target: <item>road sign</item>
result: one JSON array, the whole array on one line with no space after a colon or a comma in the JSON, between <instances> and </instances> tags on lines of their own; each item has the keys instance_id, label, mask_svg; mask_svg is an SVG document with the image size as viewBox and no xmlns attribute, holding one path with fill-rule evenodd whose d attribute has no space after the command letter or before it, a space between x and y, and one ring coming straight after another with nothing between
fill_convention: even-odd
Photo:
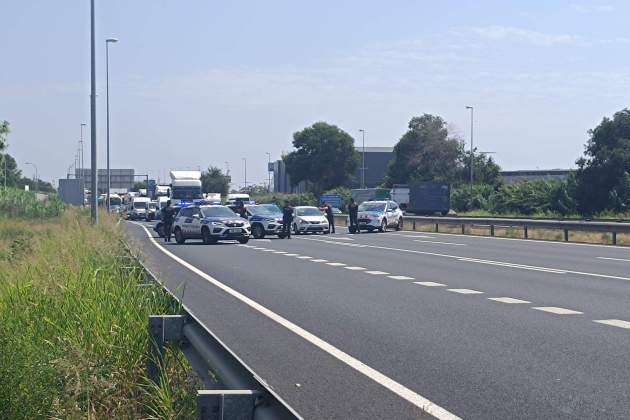
<instances>
[{"instance_id":1,"label":"road sign","mask_svg":"<svg viewBox=\"0 0 630 420\"><path fill-rule=\"evenodd\" d=\"M320 198L320 202L324 202L329 203L332 207L341 208L342 202L341 196L338 194L322 194Z\"/></svg>"}]
</instances>

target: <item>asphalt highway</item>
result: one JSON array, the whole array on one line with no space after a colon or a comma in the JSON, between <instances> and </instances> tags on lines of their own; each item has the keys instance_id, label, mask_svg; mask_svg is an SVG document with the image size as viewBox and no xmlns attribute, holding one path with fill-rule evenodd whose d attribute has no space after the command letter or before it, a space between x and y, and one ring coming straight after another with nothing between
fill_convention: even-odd
<instances>
[{"instance_id":1,"label":"asphalt highway","mask_svg":"<svg viewBox=\"0 0 630 420\"><path fill-rule=\"evenodd\" d=\"M287 241L275 238L206 246L192 240L183 245L152 240L153 231L133 223L125 223L130 236L142 251L148 263L174 291L181 295L188 307L305 418L334 418L397 419L430 417L484 419L530 418L541 419L630 419L630 248L427 233L396 232L351 235L341 228L336 235L301 235Z\"/></svg>"}]
</instances>

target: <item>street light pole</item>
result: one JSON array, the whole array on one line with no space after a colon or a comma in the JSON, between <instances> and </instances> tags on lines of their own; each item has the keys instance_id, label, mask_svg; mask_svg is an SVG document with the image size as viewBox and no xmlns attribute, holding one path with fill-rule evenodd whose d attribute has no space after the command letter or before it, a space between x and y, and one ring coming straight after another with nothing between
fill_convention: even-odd
<instances>
[{"instance_id":1,"label":"street light pole","mask_svg":"<svg viewBox=\"0 0 630 420\"><path fill-rule=\"evenodd\" d=\"M96 121L96 74L95 41L95 9L94 5L95 1L91 0L91 17L90 15L91 25L91 93L90 97L91 119L91 186L91 219L93 224L98 224L98 190L97 167L97 144Z\"/></svg>"},{"instance_id":2,"label":"street light pole","mask_svg":"<svg viewBox=\"0 0 630 420\"><path fill-rule=\"evenodd\" d=\"M270 165L271 161L270 152L266 152L266 153L268 156L268 166L267 170L268 174L268 192L271 192L271 173L269 170Z\"/></svg>"},{"instance_id":3,"label":"street light pole","mask_svg":"<svg viewBox=\"0 0 630 420\"><path fill-rule=\"evenodd\" d=\"M33 163L29 162L25 162L25 164L33 166L35 171L35 189L37 193L38 191L38 170L37 166Z\"/></svg>"},{"instance_id":4,"label":"street light pole","mask_svg":"<svg viewBox=\"0 0 630 420\"><path fill-rule=\"evenodd\" d=\"M470 132L470 194L472 199L473 187L473 177L474 155L473 139L474 121L474 110L473 106L466 106L466 109L470 109L470 125L471 123Z\"/></svg>"},{"instance_id":5,"label":"street light pole","mask_svg":"<svg viewBox=\"0 0 630 420\"><path fill-rule=\"evenodd\" d=\"M242 158L242 159L244 162L244 188L247 188L247 160L246 158Z\"/></svg>"},{"instance_id":6,"label":"street light pole","mask_svg":"<svg viewBox=\"0 0 630 420\"><path fill-rule=\"evenodd\" d=\"M118 42L118 40L114 38L110 38L105 40L106 48L106 121L106 133L107 137L106 141L107 145L106 151L107 155L107 184L106 207L108 213L110 210L110 192L111 186L110 163L110 120L109 97L109 58L108 52L109 44Z\"/></svg>"},{"instance_id":7,"label":"street light pole","mask_svg":"<svg viewBox=\"0 0 630 420\"><path fill-rule=\"evenodd\" d=\"M359 129L359 130L362 134L362 158L361 179L361 188L364 189L366 188L365 183L365 130L363 129Z\"/></svg>"},{"instance_id":8,"label":"street light pole","mask_svg":"<svg viewBox=\"0 0 630 420\"><path fill-rule=\"evenodd\" d=\"M81 123L80 136L80 161L79 165L81 169L81 179L85 178L84 177L83 173L84 163L84 147L83 128L88 124L84 123ZM76 179L76 174L75 177Z\"/></svg>"}]
</instances>

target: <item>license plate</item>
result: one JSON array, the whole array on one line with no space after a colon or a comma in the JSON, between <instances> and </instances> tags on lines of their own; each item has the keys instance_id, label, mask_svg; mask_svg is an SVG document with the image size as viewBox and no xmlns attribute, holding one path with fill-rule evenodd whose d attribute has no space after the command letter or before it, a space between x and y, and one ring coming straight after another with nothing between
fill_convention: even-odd
<instances>
[{"instance_id":1,"label":"license plate","mask_svg":"<svg viewBox=\"0 0 630 420\"><path fill-rule=\"evenodd\" d=\"M230 231L230 233L240 233L241 231L241 229L239 228L231 228Z\"/></svg>"}]
</instances>

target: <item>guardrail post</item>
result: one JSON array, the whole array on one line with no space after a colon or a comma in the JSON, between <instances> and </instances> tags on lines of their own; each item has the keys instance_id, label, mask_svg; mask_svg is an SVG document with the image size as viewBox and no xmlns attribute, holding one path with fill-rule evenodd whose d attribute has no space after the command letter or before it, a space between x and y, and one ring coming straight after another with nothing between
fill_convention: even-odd
<instances>
[{"instance_id":1,"label":"guardrail post","mask_svg":"<svg viewBox=\"0 0 630 420\"><path fill-rule=\"evenodd\" d=\"M415 219L413 222L413 226L412 230L415 231L416 231L416 222Z\"/></svg>"},{"instance_id":2,"label":"guardrail post","mask_svg":"<svg viewBox=\"0 0 630 420\"><path fill-rule=\"evenodd\" d=\"M461 233L462 235L465 234L465 224L461 224Z\"/></svg>"},{"instance_id":3,"label":"guardrail post","mask_svg":"<svg viewBox=\"0 0 630 420\"><path fill-rule=\"evenodd\" d=\"M490 232L491 236L495 236L495 228L494 224L491 224L490 227Z\"/></svg>"},{"instance_id":4,"label":"guardrail post","mask_svg":"<svg viewBox=\"0 0 630 420\"><path fill-rule=\"evenodd\" d=\"M524 239L528 239L528 226L525 225L524 228Z\"/></svg>"},{"instance_id":5,"label":"guardrail post","mask_svg":"<svg viewBox=\"0 0 630 420\"><path fill-rule=\"evenodd\" d=\"M435 225L435 231L436 233L439 232L439 226L438 228L439 224L437 222Z\"/></svg>"},{"instance_id":6,"label":"guardrail post","mask_svg":"<svg viewBox=\"0 0 630 420\"><path fill-rule=\"evenodd\" d=\"M564 229L564 241L567 242L569 241L569 231L568 229Z\"/></svg>"},{"instance_id":7,"label":"guardrail post","mask_svg":"<svg viewBox=\"0 0 630 420\"><path fill-rule=\"evenodd\" d=\"M148 375L152 380L157 381L159 377L159 368L157 362L161 360L163 354L164 344L170 341L180 341L183 336L182 332L184 323L184 315L149 315L149 333L150 337L149 346L149 357L147 361L147 371Z\"/></svg>"},{"instance_id":8,"label":"guardrail post","mask_svg":"<svg viewBox=\"0 0 630 420\"><path fill-rule=\"evenodd\" d=\"M231 419L246 420L253 419L256 399L258 393L250 390L198 390L196 399L197 405L197 420L216 420Z\"/></svg>"},{"instance_id":9,"label":"guardrail post","mask_svg":"<svg viewBox=\"0 0 630 420\"><path fill-rule=\"evenodd\" d=\"M612 244L615 245L617 244L617 232L612 232Z\"/></svg>"}]
</instances>

